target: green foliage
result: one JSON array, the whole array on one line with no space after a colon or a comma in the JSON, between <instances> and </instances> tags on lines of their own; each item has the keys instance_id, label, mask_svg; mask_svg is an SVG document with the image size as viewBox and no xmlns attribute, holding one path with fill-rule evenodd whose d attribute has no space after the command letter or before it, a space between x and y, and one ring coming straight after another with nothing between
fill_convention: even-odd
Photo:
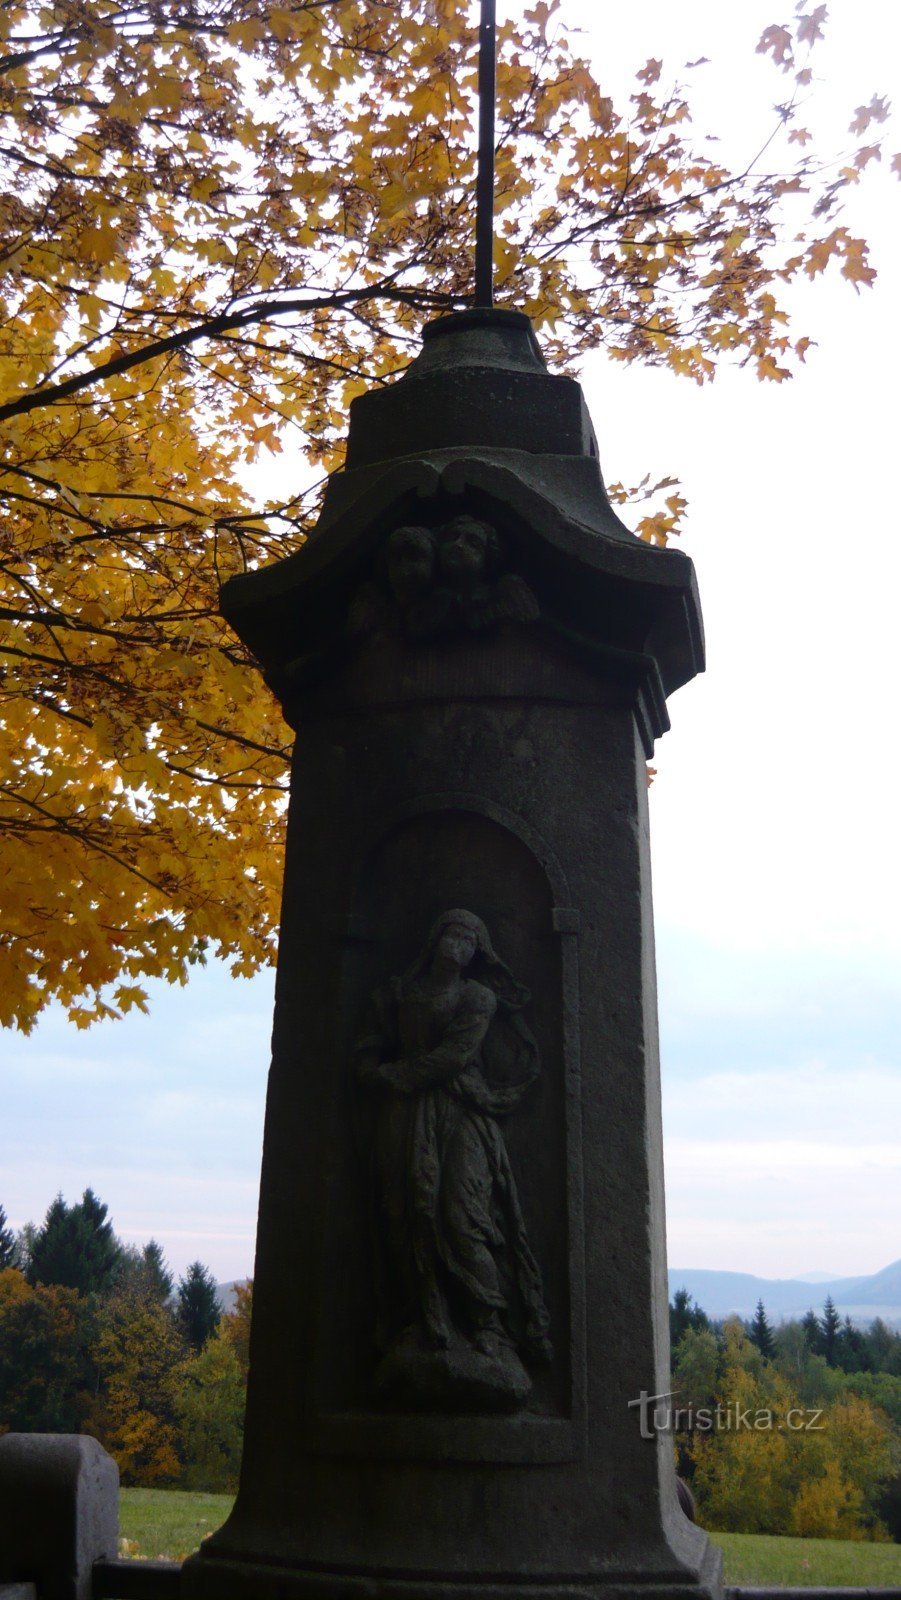
<instances>
[{"instance_id":1,"label":"green foliage","mask_svg":"<svg viewBox=\"0 0 901 1600\"><path fill-rule=\"evenodd\" d=\"M233 1346L245 1384L248 1376L250 1353L250 1341L253 1301L253 1279L235 1285L235 1303L233 1309L222 1317L222 1330Z\"/></svg>"},{"instance_id":2,"label":"green foliage","mask_svg":"<svg viewBox=\"0 0 901 1600\"><path fill-rule=\"evenodd\" d=\"M876 1509L880 1520L896 1543L901 1544L901 1460L899 1460L897 1473L881 1492L876 1503Z\"/></svg>"},{"instance_id":3,"label":"green foliage","mask_svg":"<svg viewBox=\"0 0 901 1600\"><path fill-rule=\"evenodd\" d=\"M833 1374L836 1388L846 1394L854 1394L864 1399L887 1415L901 1437L901 1376L886 1372L863 1372L850 1374Z\"/></svg>"},{"instance_id":4,"label":"green foliage","mask_svg":"<svg viewBox=\"0 0 901 1600\"><path fill-rule=\"evenodd\" d=\"M672 1360L678 1470L697 1495L701 1522L722 1531L846 1539L881 1538L901 1532L901 1379L895 1375L901 1339L881 1321L865 1332L842 1320L828 1299L821 1319L813 1313L772 1330L761 1301L748 1328L734 1317L715 1332L682 1289L670 1309L671 1328L677 1331Z\"/></svg>"},{"instance_id":5,"label":"green foliage","mask_svg":"<svg viewBox=\"0 0 901 1600\"><path fill-rule=\"evenodd\" d=\"M799 1320L780 1324L773 1335L774 1349L773 1358L790 1383L796 1386L801 1382L811 1355L811 1351L804 1328Z\"/></svg>"},{"instance_id":6,"label":"green foliage","mask_svg":"<svg viewBox=\"0 0 901 1600\"><path fill-rule=\"evenodd\" d=\"M749 1336L751 1341L766 1359L772 1359L775 1353L775 1344L773 1332L766 1316L764 1305L761 1298L757 1305L756 1312L749 1329Z\"/></svg>"},{"instance_id":7,"label":"green foliage","mask_svg":"<svg viewBox=\"0 0 901 1600\"><path fill-rule=\"evenodd\" d=\"M777 1344L784 1349L784 1337L788 1330L801 1329L808 1352L823 1358L830 1367L839 1368L846 1373L884 1372L901 1375L901 1336L878 1317L866 1330L857 1327L848 1316L842 1321L832 1299L827 1297L821 1318L811 1308L801 1321L784 1324L777 1337Z\"/></svg>"},{"instance_id":8,"label":"green foliage","mask_svg":"<svg viewBox=\"0 0 901 1600\"><path fill-rule=\"evenodd\" d=\"M151 1239L144 1247L142 1253L142 1262L145 1276L151 1293L163 1304L171 1300L176 1280L167 1266L162 1248L158 1241Z\"/></svg>"},{"instance_id":9,"label":"green foliage","mask_svg":"<svg viewBox=\"0 0 901 1600\"><path fill-rule=\"evenodd\" d=\"M681 1409L690 1408L693 1412L715 1403L720 1356L717 1338L710 1328L689 1328L683 1335L676 1349L672 1372L676 1404Z\"/></svg>"},{"instance_id":10,"label":"green foliage","mask_svg":"<svg viewBox=\"0 0 901 1600\"><path fill-rule=\"evenodd\" d=\"M175 1278L167 1268L161 1246L153 1239L141 1249L131 1246L121 1246L113 1286L114 1292L125 1292L138 1295L148 1295L164 1306L172 1299Z\"/></svg>"},{"instance_id":11,"label":"green foliage","mask_svg":"<svg viewBox=\"0 0 901 1600\"><path fill-rule=\"evenodd\" d=\"M889 1420L863 1397L846 1392L847 1379L807 1349L803 1331L782 1342L776 1362L765 1358L736 1318L724 1324L722 1350L716 1381L716 1397L721 1409L721 1425L678 1441L691 1471L702 1525L724 1531L857 1539L886 1536L877 1519L880 1498L893 1473L894 1441ZM799 1353L805 1353L803 1368L798 1372Z\"/></svg>"},{"instance_id":12,"label":"green foliage","mask_svg":"<svg viewBox=\"0 0 901 1600\"><path fill-rule=\"evenodd\" d=\"M97 1394L84 1428L98 1438L118 1463L124 1484L157 1484L177 1481L182 1466L179 1450L179 1401L186 1363L185 1345L169 1311L150 1294L123 1293L110 1297L97 1308L91 1350L97 1373Z\"/></svg>"},{"instance_id":13,"label":"green foliage","mask_svg":"<svg viewBox=\"0 0 901 1600\"><path fill-rule=\"evenodd\" d=\"M0 1267L0 1431L89 1432L116 1458L124 1484L155 1485L187 1481L194 1488L228 1489L236 1485L241 1449L253 1285L238 1288L236 1306L216 1338L220 1317L215 1281L203 1263L195 1262L182 1280L173 1303L173 1280L160 1245L153 1239L141 1249L121 1244L114 1233L105 1207L89 1188L78 1205L68 1207L61 1194L52 1202L42 1228L30 1231L29 1247L22 1253L0 1210L0 1237L28 1258L28 1275L12 1266Z\"/></svg>"},{"instance_id":14,"label":"green foliage","mask_svg":"<svg viewBox=\"0 0 901 1600\"><path fill-rule=\"evenodd\" d=\"M854 1325L849 1316L846 1316L836 1340L834 1348L835 1364L848 1374L867 1370L869 1365L865 1334Z\"/></svg>"},{"instance_id":15,"label":"green foliage","mask_svg":"<svg viewBox=\"0 0 901 1600\"><path fill-rule=\"evenodd\" d=\"M786 1379L802 1405L814 1406L826 1403L833 1398L841 1375L829 1367L822 1355L812 1353L801 1325L795 1322L781 1328L776 1337L776 1367Z\"/></svg>"},{"instance_id":16,"label":"green foliage","mask_svg":"<svg viewBox=\"0 0 901 1600\"><path fill-rule=\"evenodd\" d=\"M820 1322L822 1341L822 1352L827 1362L831 1366L836 1365L840 1346L839 1342L840 1338L841 1320L830 1295L824 1303L823 1315Z\"/></svg>"},{"instance_id":17,"label":"green foliage","mask_svg":"<svg viewBox=\"0 0 901 1600\"><path fill-rule=\"evenodd\" d=\"M183 1481L188 1488L200 1488L214 1492L232 1492L236 1491L242 1450L245 1397L245 1380L235 1347L221 1325L217 1332L187 1366L178 1403L182 1446L185 1463Z\"/></svg>"},{"instance_id":18,"label":"green foliage","mask_svg":"<svg viewBox=\"0 0 901 1600\"><path fill-rule=\"evenodd\" d=\"M805 1315L801 1324L807 1344L811 1352L818 1355L823 1353L823 1341L821 1324L812 1308Z\"/></svg>"},{"instance_id":19,"label":"green foliage","mask_svg":"<svg viewBox=\"0 0 901 1600\"><path fill-rule=\"evenodd\" d=\"M82 1303L76 1291L59 1285L29 1285L19 1270L10 1267L0 1272L0 1431L47 1432L78 1432L83 1418L89 1374Z\"/></svg>"},{"instance_id":20,"label":"green foliage","mask_svg":"<svg viewBox=\"0 0 901 1600\"><path fill-rule=\"evenodd\" d=\"M19 1266L19 1253L16 1235L7 1225L7 1217L4 1208L0 1204L0 1271Z\"/></svg>"},{"instance_id":21,"label":"green foliage","mask_svg":"<svg viewBox=\"0 0 901 1600\"><path fill-rule=\"evenodd\" d=\"M870 1326L865 1337L865 1345L869 1370L878 1373L886 1373L901 1377L901 1334L893 1330L880 1318L876 1318Z\"/></svg>"},{"instance_id":22,"label":"green foliage","mask_svg":"<svg viewBox=\"0 0 901 1600\"><path fill-rule=\"evenodd\" d=\"M34 1237L27 1273L30 1284L56 1284L71 1288L85 1295L103 1292L111 1284L120 1255L120 1247L107 1216L108 1208L87 1188L80 1203L69 1207L60 1193L52 1203L43 1224Z\"/></svg>"},{"instance_id":23,"label":"green foliage","mask_svg":"<svg viewBox=\"0 0 901 1600\"><path fill-rule=\"evenodd\" d=\"M35 1224L30 1221L24 1224L16 1236L16 1244L18 1255L18 1260L17 1264L22 1272L27 1276L29 1272L34 1245L38 1230Z\"/></svg>"},{"instance_id":24,"label":"green foliage","mask_svg":"<svg viewBox=\"0 0 901 1600\"><path fill-rule=\"evenodd\" d=\"M178 1284L176 1319L186 1341L198 1354L218 1328L221 1316L214 1277L201 1261L194 1261Z\"/></svg>"},{"instance_id":25,"label":"green foliage","mask_svg":"<svg viewBox=\"0 0 901 1600\"><path fill-rule=\"evenodd\" d=\"M686 1331L690 1329L699 1330L710 1326L709 1320L705 1312L698 1306L692 1304L692 1297L684 1287L676 1290L669 1311L671 1354L674 1358L675 1351Z\"/></svg>"}]
</instances>

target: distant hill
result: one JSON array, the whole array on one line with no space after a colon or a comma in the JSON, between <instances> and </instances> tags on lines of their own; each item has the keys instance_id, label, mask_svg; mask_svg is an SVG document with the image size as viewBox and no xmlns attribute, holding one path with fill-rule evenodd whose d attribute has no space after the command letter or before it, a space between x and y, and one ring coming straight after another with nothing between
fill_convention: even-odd
<instances>
[{"instance_id":1,"label":"distant hill","mask_svg":"<svg viewBox=\"0 0 901 1600\"><path fill-rule=\"evenodd\" d=\"M220 1310L224 1313L229 1313L234 1310L236 1299L236 1289L251 1281L246 1278L242 1280L234 1280L223 1283L217 1283L216 1288Z\"/></svg>"},{"instance_id":2,"label":"distant hill","mask_svg":"<svg viewBox=\"0 0 901 1600\"><path fill-rule=\"evenodd\" d=\"M841 1316L850 1316L855 1323L866 1324L879 1317L889 1324L901 1327L901 1259L877 1273L862 1277L820 1280L812 1275L802 1279L772 1280L741 1273L685 1268L669 1268L669 1288L670 1300L679 1288L687 1289L693 1300L712 1318L717 1319L734 1314L750 1318L761 1298L770 1318L777 1321L803 1316L811 1307L819 1312L829 1294ZM228 1313L234 1309L236 1287L250 1280L244 1279L217 1284L217 1294L221 1310Z\"/></svg>"},{"instance_id":3,"label":"distant hill","mask_svg":"<svg viewBox=\"0 0 901 1600\"><path fill-rule=\"evenodd\" d=\"M743 1273L672 1267L669 1271L670 1299L679 1288L685 1288L695 1302L713 1319L734 1314L749 1318L754 1313L758 1300L762 1300L768 1314L778 1320L801 1317L812 1307L819 1311L829 1295L841 1316L849 1316L856 1323L867 1323L878 1317L891 1324L901 1324L901 1259L874 1274L860 1277L831 1279L814 1283L800 1279L770 1280Z\"/></svg>"}]
</instances>

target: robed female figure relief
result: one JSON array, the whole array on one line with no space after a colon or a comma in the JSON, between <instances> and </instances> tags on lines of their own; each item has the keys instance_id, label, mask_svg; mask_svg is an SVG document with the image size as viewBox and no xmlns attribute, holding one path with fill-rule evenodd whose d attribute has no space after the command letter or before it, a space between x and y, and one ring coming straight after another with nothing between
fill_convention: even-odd
<instances>
[{"instance_id":1,"label":"robed female figure relief","mask_svg":"<svg viewBox=\"0 0 901 1600\"><path fill-rule=\"evenodd\" d=\"M383 1354L377 1380L382 1391L413 1403L452 1408L511 1409L524 1399L532 1385L523 1363L549 1359L548 1321L539 1269L529 1244L516 1184L500 1126L539 1074L538 1048L521 1015L530 995L495 952L484 923L470 911L456 909L439 916L413 966L375 995L356 1049L357 1076L373 1099L372 1174L379 1346Z\"/></svg>"}]
</instances>

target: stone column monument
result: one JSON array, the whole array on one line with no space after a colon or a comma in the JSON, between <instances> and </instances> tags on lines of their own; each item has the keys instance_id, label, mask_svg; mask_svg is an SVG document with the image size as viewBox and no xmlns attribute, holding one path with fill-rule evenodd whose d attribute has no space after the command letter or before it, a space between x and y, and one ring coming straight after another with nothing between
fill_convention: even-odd
<instances>
[{"instance_id":1,"label":"stone column monument","mask_svg":"<svg viewBox=\"0 0 901 1600\"><path fill-rule=\"evenodd\" d=\"M621 1600L720 1595L719 1557L678 1508L670 1437L640 1426L639 1396L668 1390L668 1332L658 1058L645 761L667 724L666 696L703 668L702 630L692 565L682 553L643 545L617 520L604 491L594 433L577 383L548 373L528 319L511 311L471 310L428 325L421 353L401 380L353 402L346 469L332 481L318 525L298 554L224 586L223 612L257 657L296 734L263 1171L245 1451L240 1492L231 1519L184 1568L184 1594L197 1600Z\"/></svg>"}]
</instances>

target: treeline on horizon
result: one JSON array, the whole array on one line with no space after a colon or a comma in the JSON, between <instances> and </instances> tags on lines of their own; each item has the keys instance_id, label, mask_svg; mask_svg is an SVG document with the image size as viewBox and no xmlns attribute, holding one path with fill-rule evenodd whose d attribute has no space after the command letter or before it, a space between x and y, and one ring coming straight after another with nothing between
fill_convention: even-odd
<instances>
[{"instance_id":1,"label":"treeline on horizon","mask_svg":"<svg viewBox=\"0 0 901 1600\"><path fill-rule=\"evenodd\" d=\"M117 1238L106 1207L89 1188L75 1205L57 1195L42 1224L13 1232L0 1205L0 1432L83 1432L95 1436L117 1461L124 1485L234 1492L239 1473L252 1313L252 1283L237 1286L234 1310L222 1314L212 1273L199 1261L176 1283L155 1240L138 1249ZM901 1336L878 1318L865 1330L841 1319L830 1299L818 1314L771 1327L762 1302L748 1322L734 1316L716 1324L680 1288L670 1305L674 1446L678 1470L696 1494L699 1522L712 1530L856 1539L901 1539Z\"/></svg>"},{"instance_id":2,"label":"treeline on horizon","mask_svg":"<svg viewBox=\"0 0 901 1600\"><path fill-rule=\"evenodd\" d=\"M233 1312L221 1314L213 1273L197 1260L176 1284L156 1240L139 1249L117 1238L106 1205L89 1189L71 1206L58 1194L40 1227L29 1225L14 1234L0 1205L0 1431L86 1433L95 1436L118 1463L123 1485L234 1492L240 1464L253 1285L239 1287Z\"/></svg>"},{"instance_id":3,"label":"treeline on horizon","mask_svg":"<svg viewBox=\"0 0 901 1600\"><path fill-rule=\"evenodd\" d=\"M772 1327L761 1300L752 1320L735 1316L713 1322L683 1287L675 1292L670 1308L673 1431L678 1472L693 1488L701 1524L715 1531L855 1539L901 1539L901 1336L878 1317L865 1329L840 1316L829 1297L820 1316L814 1311Z\"/></svg>"}]
</instances>

